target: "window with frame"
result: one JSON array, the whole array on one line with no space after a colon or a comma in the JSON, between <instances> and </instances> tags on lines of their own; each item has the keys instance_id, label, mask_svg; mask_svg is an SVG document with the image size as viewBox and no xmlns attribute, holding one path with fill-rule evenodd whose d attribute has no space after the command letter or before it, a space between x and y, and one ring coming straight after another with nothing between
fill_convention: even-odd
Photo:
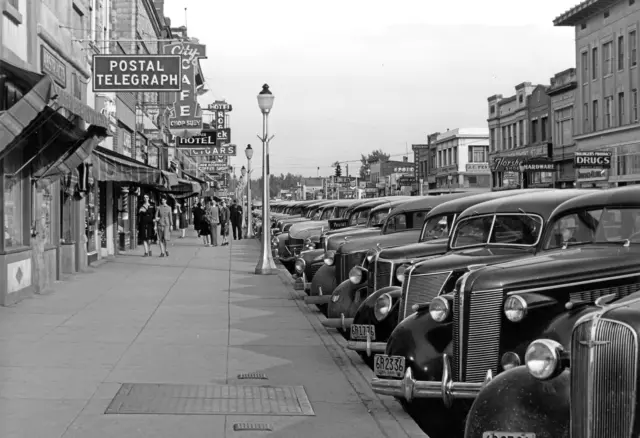
<instances>
[{"instance_id":1,"label":"window with frame","mask_svg":"<svg viewBox=\"0 0 640 438\"><path fill-rule=\"evenodd\" d=\"M624 36L619 36L618 38L618 42L617 65L618 70L623 70L624 68Z\"/></svg>"},{"instance_id":2,"label":"window with frame","mask_svg":"<svg viewBox=\"0 0 640 438\"><path fill-rule=\"evenodd\" d=\"M507 127L502 127L502 139L501 150L505 150L507 147Z\"/></svg>"},{"instance_id":3,"label":"window with frame","mask_svg":"<svg viewBox=\"0 0 640 438\"><path fill-rule=\"evenodd\" d=\"M618 117L618 126L622 126L625 122L625 99L624 92L620 92L619 94L618 92L618 111L617 113Z\"/></svg>"},{"instance_id":4,"label":"window with frame","mask_svg":"<svg viewBox=\"0 0 640 438\"><path fill-rule=\"evenodd\" d=\"M603 45L603 74L604 76L608 75L612 73L612 42L608 42Z\"/></svg>"},{"instance_id":5,"label":"window with frame","mask_svg":"<svg viewBox=\"0 0 640 438\"><path fill-rule=\"evenodd\" d=\"M593 47L592 52L592 80L593 80L597 79L598 75L597 76L598 68L598 49Z\"/></svg>"},{"instance_id":6,"label":"window with frame","mask_svg":"<svg viewBox=\"0 0 640 438\"><path fill-rule=\"evenodd\" d=\"M19 174L14 177L4 176L4 238L5 248L14 248L23 246L24 242L24 227L22 179ZM11 174L17 171L21 166L23 162L23 150L17 147L14 151L10 152L4 160L4 171L5 175Z\"/></svg>"},{"instance_id":7,"label":"window with frame","mask_svg":"<svg viewBox=\"0 0 640 438\"><path fill-rule=\"evenodd\" d=\"M549 138L547 138L548 134L548 117L543 117L541 120L541 141L545 141Z\"/></svg>"},{"instance_id":8,"label":"window with frame","mask_svg":"<svg viewBox=\"0 0 640 438\"><path fill-rule=\"evenodd\" d=\"M607 96L609 97L605 97L604 104L604 127L605 129L610 128L613 126L613 96Z\"/></svg>"},{"instance_id":9,"label":"window with frame","mask_svg":"<svg viewBox=\"0 0 640 438\"><path fill-rule=\"evenodd\" d=\"M585 51L581 53L581 61L583 75L582 80L583 83L588 82L589 72L588 53L589 52Z\"/></svg>"},{"instance_id":10,"label":"window with frame","mask_svg":"<svg viewBox=\"0 0 640 438\"><path fill-rule=\"evenodd\" d=\"M490 145L491 151L495 151L495 128L491 128L490 131Z\"/></svg>"},{"instance_id":11,"label":"window with frame","mask_svg":"<svg viewBox=\"0 0 640 438\"><path fill-rule=\"evenodd\" d=\"M52 220L53 211L52 210L53 189L51 184L42 185L38 184L34 181L32 184L32 198L33 202L31 222L36 226L39 232L44 232L44 244L54 244L54 232ZM40 223L36 225L36 221L40 221Z\"/></svg>"},{"instance_id":12,"label":"window with frame","mask_svg":"<svg viewBox=\"0 0 640 438\"><path fill-rule=\"evenodd\" d=\"M638 122L638 116L639 118L638 109L638 90L633 88L632 93L632 112L633 122Z\"/></svg>"},{"instance_id":13,"label":"window with frame","mask_svg":"<svg viewBox=\"0 0 640 438\"><path fill-rule=\"evenodd\" d=\"M595 131L597 130L598 118L598 101L597 99L592 101L592 130Z\"/></svg>"},{"instance_id":14,"label":"window with frame","mask_svg":"<svg viewBox=\"0 0 640 438\"><path fill-rule=\"evenodd\" d=\"M531 123L531 141L532 143L536 143L537 141L538 121L539 120L532 120Z\"/></svg>"},{"instance_id":15,"label":"window with frame","mask_svg":"<svg viewBox=\"0 0 640 438\"><path fill-rule=\"evenodd\" d=\"M629 52L630 66L633 66L637 65L637 45L636 30L629 32Z\"/></svg>"},{"instance_id":16,"label":"window with frame","mask_svg":"<svg viewBox=\"0 0 640 438\"><path fill-rule=\"evenodd\" d=\"M458 149L459 148L455 147L453 149L453 164L457 164L458 162Z\"/></svg>"},{"instance_id":17,"label":"window with frame","mask_svg":"<svg viewBox=\"0 0 640 438\"><path fill-rule=\"evenodd\" d=\"M520 146L524 146L524 124L523 120L519 120L521 121L518 121L518 128L519 144Z\"/></svg>"},{"instance_id":18,"label":"window with frame","mask_svg":"<svg viewBox=\"0 0 640 438\"><path fill-rule=\"evenodd\" d=\"M588 132L589 128L589 108L588 103L584 103L583 106L583 129L584 133Z\"/></svg>"}]
</instances>

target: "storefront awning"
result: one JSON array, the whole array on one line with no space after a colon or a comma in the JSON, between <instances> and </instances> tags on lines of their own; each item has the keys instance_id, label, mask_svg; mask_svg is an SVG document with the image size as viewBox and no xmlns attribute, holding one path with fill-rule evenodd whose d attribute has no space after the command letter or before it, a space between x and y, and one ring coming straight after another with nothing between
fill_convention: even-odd
<instances>
[{"instance_id":1,"label":"storefront awning","mask_svg":"<svg viewBox=\"0 0 640 438\"><path fill-rule=\"evenodd\" d=\"M93 167L93 177L98 181L112 181L152 186L159 188L168 186L168 182L161 170L146 165L130 158L123 156L103 147L96 147L93 153L92 159Z\"/></svg>"},{"instance_id":2,"label":"storefront awning","mask_svg":"<svg viewBox=\"0 0 640 438\"><path fill-rule=\"evenodd\" d=\"M203 179L199 178L198 178L192 174L183 171L183 175L184 175L188 177L188 179L190 179L201 184L206 184L206 183Z\"/></svg>"}]
</instances>

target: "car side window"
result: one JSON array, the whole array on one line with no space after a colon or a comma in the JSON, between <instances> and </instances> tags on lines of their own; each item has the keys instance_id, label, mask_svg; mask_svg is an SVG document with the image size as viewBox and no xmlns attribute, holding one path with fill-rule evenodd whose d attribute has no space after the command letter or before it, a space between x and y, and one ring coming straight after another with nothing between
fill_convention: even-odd
<instances>
[{"instance_id":1,"label":"car side window","mask_svg":"<svg viewBox=\"0 0 640 438\"><path fill-rule=\"evenodd\" d=\"M418 229L422 228L423 225L427 215L427 212L423 211L417 211L419 212L414 212L411 216L411 220L409 226L413 229Z\"/></svg>"},{"instance_id":2,"label":"car side window","mask_svg":"<svg viewBox=\"0 0 640 438\"><path fill-rule=\"evenodd\" d=\"M399 231L407 229L407 222L405 214L399 214L392 217L388 222L387 231L392 232Z\"/></svg>"},{"instance_id":3,"label":"car side window","mask_svg":"<svg viewBox=\"0 0 640 438\"><path fill-rule=\"evenodd\" d=\"M597 236L597 241L605 241L609 242L622 241L628 239L634 242L640 242L640 220L637 219L640 215L640 209L633 208L627 209L605 209L603 213Z\"/></svg>"},{"instance_id":4,"label":"car side window","mask_svg":"<svg viewBox=\"0 0 640 438\"><path fill-rule=\"evenodd\" d=\"M553 249L560 248L565 245L590 243L594 241L596 230L602 214L602 209L597 210L583 211L563 216L556 220L552 227L552 230L544 245L544 249Z\"/></svg>"}]
</instances>

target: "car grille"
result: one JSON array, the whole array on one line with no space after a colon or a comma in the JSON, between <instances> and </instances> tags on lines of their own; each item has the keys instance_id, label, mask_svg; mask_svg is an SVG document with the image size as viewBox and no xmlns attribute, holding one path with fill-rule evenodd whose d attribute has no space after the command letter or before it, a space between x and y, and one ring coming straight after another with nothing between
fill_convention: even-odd
<instances>
[{"instance_id":1,"label":"car grille","mask_svg":"<svg viewBox=\"0 0 640 438\"><path fill-rule=\"evenodd\" d=\"M309 276L307 280L309 282L310 282L314 279L313 278L320 268L323 266L324 262L319 262L321 263L315 263L311 264L309 272Z\"/></svg>"},{"instance_id":2,"label":"car grille","mask_svg":"<svg viewBox=\"0 0 640 438\"><path fill-rule=\"evenodd\" d=\"M377 290L391 285L391 275L393 271L394 266L393 262L378 259L376 262L375 271L375 278L374 289Z\"/></svg>"},{"instance_id":3,"label":"car grille","mask_svg":"<svg viewBox=\"0 0 640 438\"><path fill-rule=\"evenodd\" d=\"M338 285L347 279L348 279L349 271L355 266L360 264L363 259L364 253L352 253L347 255L340 253L336 253L334 260L334 263L336 267L336 285Z\"/></svg>"},{"instance_id":4,"label":"car grille","mask_svg":"<svg viewBox=\"0 0 640 438\"><path fill-rule=\"evenodd\" d=\"M344 271L345 271L346 257L340 253L336 253L334 256L334 261L336 281L336 285L339 285L344 279L346 275Z\"/></svg>"},{"instance_id":5,"label":"car grille","mask_svg":"<svg viewBox=\"0 0 640 438\"><path fill-rule=\"evenodd\" d=\"M304 244L304 239L299 239L289 238L285 243L285 245L287 249L290 253L291 255L295 255L299 254Z\"/></svg>"},{"instance_id":6,"label":"car grille","mask_svg":"<svg viewBox=\"0 0 640 438\"><path fill-rule=\"evenodd\" d=\"M367 279L367 289L368 295L370 295L376 290L375 285L376 266L377 260L377 255L373 262L369 264L369 267Z\"/></svg>"},{"instance_id":7,"label":"car grille","mask_svg":"<svg viewBox=\"0 0 640 438\"><path fill-rule=\"evenodd\" d=\"M575 327L572 335L571 356L571 438L589 437L593 438L618 437L631 437L635 416L638 357L638 343L636 334L630 327L617 321L596 318L584 322ZM609 342L601 345L583 345L584 341L591 340Z\"/></svg>"},{"instance_id":8,"label":"car grille","mask_svg":"<svg viewBox=\"0 0 640 438\"><path fill-rule=\"evenodd\" d=\"M455 291L454 297L453 320L453 355L452 372L460 382L480 383L484 381L488 369L495 375L498 371L503 294L503 290L494 290L475 293L465 294L461 297L459 291Z\"/></svg>"},{"instance_id":9,"label":"car grille","mask_svg":"<svg viewBox=\"0 0 640 438\"><path fill-rule=\"evenodd\" d=\"M320 248L324 249L326 252L327 248L325 247L326 235L325 237L324 235L320 237L319 244Z\"/></svg>"},{"instance_id":10,"label":"car grille","mask_svg":"<svg viewBox=\"0 0 640 438\"><path fill-rule=\"evenodd\" d=\"M414 313L411 306L418 304L429 302L439 294L452 272L442 272L433 274L410 275L405 280L403 284L403 292L402 296L403 302L400 303L401 314L402 320Z\"/></svg>"},{"instance_id":11,"label":"car grille","mask_svg":"<svg viewBox=\"0 0 640 438\"><path fill-rule=\"evenodd\" d=\"M627 296L639 290L640 290L640 283L633 283L629 284L605 288L603 288L586 291L575 292L570 294L570 301L584 301L595 302L595 300L603 296L611 294L616 294L620 298Z\"/></svg>"}]
</instances>

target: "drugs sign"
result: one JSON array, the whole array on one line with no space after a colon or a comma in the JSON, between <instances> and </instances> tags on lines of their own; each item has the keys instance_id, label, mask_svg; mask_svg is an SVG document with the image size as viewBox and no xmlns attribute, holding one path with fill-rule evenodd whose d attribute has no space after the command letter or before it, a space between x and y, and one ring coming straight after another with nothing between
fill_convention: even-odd
<instances>
[{"instance_id":1,"label":"drugs sign","mask_svg":"<svg viewBox=\"0 0 640 438\"><path fill-rule=\"evenodd\" d=\"M609 151L576 151L574 157L574 168L590 168L611 169L611 163L612 153Z\"/></svg>"},{"instance_id":2,"label":"drugs sign","mask_svg":"<svg viewBox=\"0 0 640 438\"><path fill-rule=\"evenodd\" d=\"M182 58L178 55L93 55L93 71L92 86L94 92L158 92L181 91Z\"/></svg>"}]
</instances>

